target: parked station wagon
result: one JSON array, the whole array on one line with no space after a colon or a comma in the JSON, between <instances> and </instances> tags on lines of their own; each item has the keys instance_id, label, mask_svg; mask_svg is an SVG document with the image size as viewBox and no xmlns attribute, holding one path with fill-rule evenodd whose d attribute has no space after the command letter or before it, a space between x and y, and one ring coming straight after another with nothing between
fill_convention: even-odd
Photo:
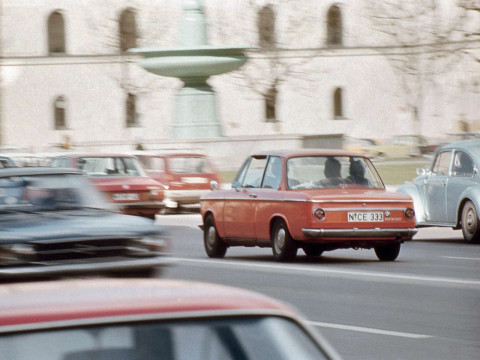
<instances>
[{"instance_id":1,"label":"parked station wagon","mask_svg":"<svg viewBox=\"0 0 480 360\"><path fill-rule=\"evenodd\" d=\"M466 140L445 145L438 150L429 169L417 169L418 176L412 182L408 182L399 187L397 191L407 194L413 198L416 214L417 227L436 226L450 227L454 229L461 229L465 240L469 242L480 243L480 221L479 217L480 205L480 140Z\"/></svg>"},{"instance_id":2,"label":"parked station wagon","mask_svg":"<svg viewBox=\"0 0 480 360\"><path fill-rule=\"evenodd\" d=\"M274 258L279 261L292 261L296 256L299 247L309 256L319 256L325 251L343 248L373 248L378 258L383 261L393 261L399 255L401 244L416 233L412 198L404 194L386 191L384 184L369 159L357 153L340 150L294 150L265 152L251 155L240 169L231 189L211 191L201 198L201 214L203 219L204 245L208 257L224 257L229 246L249 246L272 247Z\"/></svg>"}]
</instances>

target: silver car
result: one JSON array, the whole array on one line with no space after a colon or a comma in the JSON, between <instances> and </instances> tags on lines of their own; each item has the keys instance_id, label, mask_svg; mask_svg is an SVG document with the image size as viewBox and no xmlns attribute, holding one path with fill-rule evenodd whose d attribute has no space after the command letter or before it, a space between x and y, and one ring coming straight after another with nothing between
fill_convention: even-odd
<instances>
[{"instance_id":1,"label":"silver car","mask_svg":"<svg viewBox=\"0 0 480 360\"><path fill-rule=\"evenodd\" d=\"M417 169L418 176L411 182L407 182L400 186L397 191L408 194L413 198L417 223L417 227L434 226L450 227L454 229L462 229L464 240L474 243L480 243L480 222L479 218L480 204L480 140L466 140L445 145L437 150L429 169Z\"/></svg>"}]
</instances>

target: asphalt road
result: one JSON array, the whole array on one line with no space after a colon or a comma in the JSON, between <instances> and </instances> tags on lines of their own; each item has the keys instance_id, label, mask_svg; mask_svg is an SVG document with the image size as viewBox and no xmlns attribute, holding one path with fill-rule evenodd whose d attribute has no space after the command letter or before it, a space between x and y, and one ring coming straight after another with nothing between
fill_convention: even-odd
<instances>
[{"instance_id":1,"label":"asphalt road","mask_svg":"<svg viewBox=\"0 0 480 360\"><path fill-rule=\"evenodd\" d=\"M204 252L202 232L197 226L202 222L199 213L188 213L157 216L157 222L165 227L172 240L172 254L177 263L165 271L162 276L169 278L206 281L245 288L261 292L286 302L295 307L317 329L328 339L344 359L400 359L471 360L480 358L480 245L464 244L460 231L438 228L421 229L412 241L404 244L397 261L389 263L378 262L373 250L337 250L325 253L317 259L308 259L300 249L295 263L284 264L276 263L272 258L271 249L253 248L229 248L224 259L209 259Z\"/></svg>"}]
</instances>

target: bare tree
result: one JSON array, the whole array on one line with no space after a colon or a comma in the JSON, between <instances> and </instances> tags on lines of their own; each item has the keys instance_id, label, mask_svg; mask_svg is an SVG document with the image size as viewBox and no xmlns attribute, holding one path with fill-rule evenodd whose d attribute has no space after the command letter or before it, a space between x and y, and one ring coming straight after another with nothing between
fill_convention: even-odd
<instances>
[{"instance_id":1,"label":"bare tree","mask_svg":"<svg viewBox=\"0 0 480 360\"><path fill-rule=\"evenodd\" d=\"M405 97L406 105L414 120L421 121L423 114L423 108L425 88L434 84L438 76L450 70L464 58L464 53L469 51L473 43L469 40L473 36L477 36L468 29L468 11L462 7L447 1L443 2L436 0L423 0L409 1L387 0L380 1L372 0L365 0L367 16L373 24L373 28L383 34L387 46L382 45L378 48L386 57L399 78Z\"/></svg>"},{"instance_id":2,"label":"bare tree","mask_svg":"<svg viewBox=\"0 0 480 360\"><path fill-rule=\"evenodd\" d=\"M241 27L231 27L231 19L224 15L225 9L215 9L220 13L214 21L210 22L211 28L221 41L254 44L257 48L249 51L249 62L233 75L251 90L262 98L265 103L265 122L279 122L277 111L277 100L280 89L283 84L302 77L308 81L305 65L313 59L311 51L320 51L322 39L304 35L311 33L313 28L319 24L319 16L312 11L312 3L307 0L274 0L268 1L250 0L242 2L237 2L234 9L230 8L230 12L234 13L237 22ZM307 56L298 56L302 51L311 53Z\"/></svg>"}]
</instances>

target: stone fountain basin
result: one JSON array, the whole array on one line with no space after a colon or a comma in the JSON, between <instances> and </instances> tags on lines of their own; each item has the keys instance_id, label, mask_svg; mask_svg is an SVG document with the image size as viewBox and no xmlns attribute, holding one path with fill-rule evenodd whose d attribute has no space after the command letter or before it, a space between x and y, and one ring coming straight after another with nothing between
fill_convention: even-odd
<instances>
[{"instance_id":1,"label":"stone fountain basin","mask_svg":"<svg viewBox=\"0 0 480 360\"><path fill-rule=\"evenodd\" d=\"M244 53L248 46L200 46L193 48L183 48L161 49L141 48L129 49L129 53L141 55L145 58L139 61L141 66L148 71L158 75L170 77L184 78L193 77L207 77L217 75L236 70L240 67L248 60Z\"/></svg>"}]
</instances>

